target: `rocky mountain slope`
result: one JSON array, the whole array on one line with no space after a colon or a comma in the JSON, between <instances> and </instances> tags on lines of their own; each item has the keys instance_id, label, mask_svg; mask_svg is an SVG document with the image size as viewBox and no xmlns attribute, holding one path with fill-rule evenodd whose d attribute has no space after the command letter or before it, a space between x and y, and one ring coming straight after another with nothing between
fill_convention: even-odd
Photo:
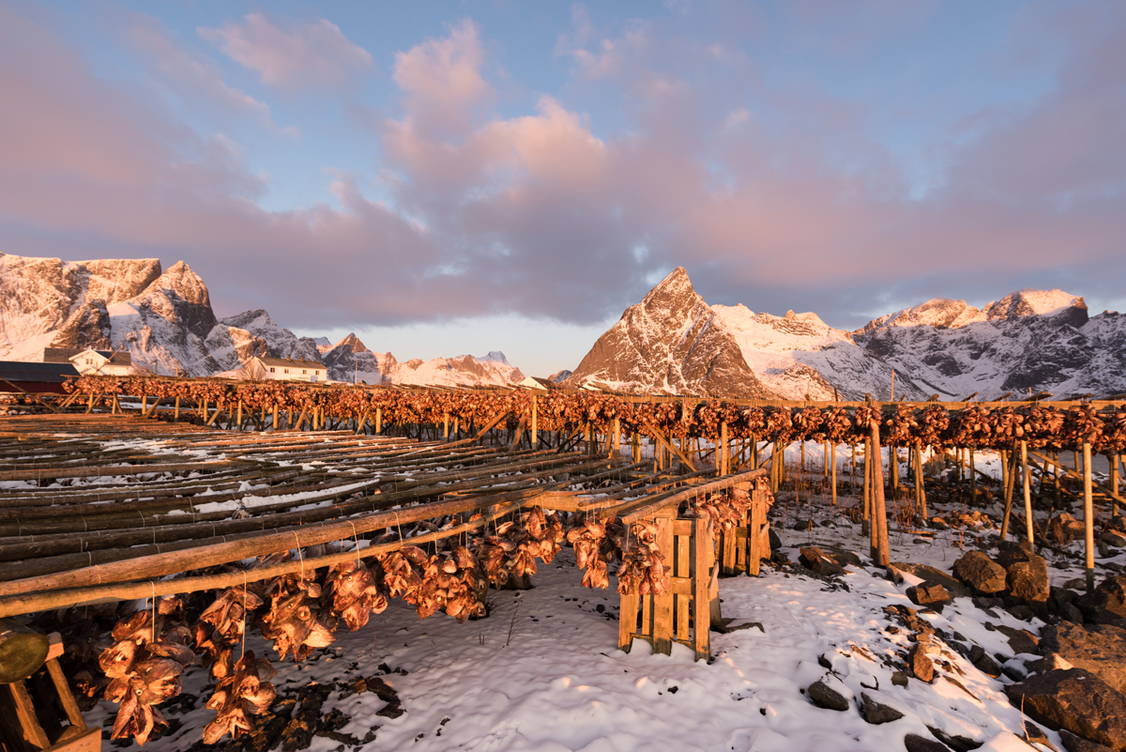
<instances>
[{"instance_id":1,"label":"rocky mountain slope","mask_svg":"<svg viewBox=\"0 0 1126 752\"><path fill-rule=\"evenodd\" d=\"M35 258L0 253L0 360L40 360L45 347L91 347L129 351L135 365L158 374L204 376L236 369L251 356L260 355L321 361L329 367L330 378L346 382L464 385L493 385L517 383L525 376L496 352L479 359L471 356L399 363L391 353L373 353L353 333L332 346L325 340L300 337L275 322L265 310L251 310L220 320L215 317L205 282L182 261L163 271L159 259L113 259L67 262L53 258Z\"/></svg>"},{"instance_id":2,"label":"rocky mountain slope","mask_svg":"<svg viewBox=\"0 0 1126 752\"><path fill-rule=\"evenodd\" d=\"M976 392L979 398L1019 397L1045 390L1060 398L1086 394L1102 396L1126 392L1126 317L1110 311L1090 318L1083 299L1058 290L1017 292L979 309L962 301L937 299L881 317L852 332L828 326L817 314L788 312L783 316L754 312L744 306L708 305L694 290L684 268L675 269L599 339L566 384L627 392L813 399L889 397L894 369L896 397L922 399L937 393L941 399L964 398Z\"/></svg>"}]
</instances>

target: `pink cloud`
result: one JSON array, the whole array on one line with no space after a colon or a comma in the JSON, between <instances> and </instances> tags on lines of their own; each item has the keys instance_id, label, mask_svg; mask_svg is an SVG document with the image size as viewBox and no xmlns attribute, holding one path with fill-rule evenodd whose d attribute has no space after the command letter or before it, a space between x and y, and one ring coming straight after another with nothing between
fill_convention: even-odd
<instances>
[{"instance_id":1,"label":"pink cloud","mask_svg":"<svg viewBox=\"0 0 1126 752\"><path fill-rule=\"evenodd\" d=\"M944 187L920 200L905 199L905 181L887 151L866 134L863 112L831 95L756 89L757 103L788 114L771 125L752 108L740 113L718 92L696 92L680 74L696 59L659 61L647 45L600 82L626 91L631 128L618 138L598 137L582 113L546 95L530 113L508 118L489 110L493 97L480 30L468 20L397 55L394 76L401 93L400 113L381 122L377 135L389 199L381 203L363 195L364 175L339 175L324 189L336 202L285 212L266 212L254 202L262 187L224 142L200 137L148 103L94 77L76 54L40 25L0 7L0 88L18 101L25 117L0 119L0 224L11 252L184 256L214 285L213 300L270 308L283 322L310 326L416 321L511 311L578 322L599 320L637 298L652 271L684 263L709 297L781 310L802 305L832 314L897 289L947 283L946 294L973 295L973 285L989 285L993 295L1042 280L1056 287L1058 269L1101 268L1088 284L1112 285L1122 278L1126 211L1111 182L1126 172L1118 142L1125 129L1122 91L1099 83L1121 48L1114 31L1087 27L1055 90L1024 112L983 119L973 138L956 147ZM693 45L654 45L689 55ZM742 67L736 85L747 86Z\"/></svg>"},{"instance_id":2,"label":"pink cloud","mask_svg":"<svg viewBox=\"0 0 1126 752\"><path fill-rule=\"evenodd\" d=\"M217 45L227 55L247 68L256 72L266 84L282 87L302 87L340 84L353 76L367 71L373 66L373 59L370 53L347 38L336 24L324 19L281 26L264 14L249 13L239 22L231 22L217 28L202 28L198 31L203 38Z\"/></svg>"}]
</instances>

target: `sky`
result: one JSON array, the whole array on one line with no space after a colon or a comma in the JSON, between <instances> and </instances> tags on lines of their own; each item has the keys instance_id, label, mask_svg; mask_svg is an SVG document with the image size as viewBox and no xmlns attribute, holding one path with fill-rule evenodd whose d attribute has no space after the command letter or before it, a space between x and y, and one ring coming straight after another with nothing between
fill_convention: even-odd
<instances>
[{"instance_id":1,"label":"sky","mask_svg":"<svg viewBox=\"0 0 1126 752\"><path fill-rule=\"evenodd\" d=\"M1018 289L1059 287L1085 297L1093 311L1126 308L1126 2L900 0L668 1L597 3L489 1L382 3L186 1L0 2L0 251L61 258L158 257L167 265L182 258L206 280L219 316L259 307L297 333L338 338L353 330L371 347L404 359L500 350L530 374L573 368L600 333L674 266L684 265L705 300L775 313L811 310L843 329L934 296L981 304Z\"/></svg>"}]
</instances>

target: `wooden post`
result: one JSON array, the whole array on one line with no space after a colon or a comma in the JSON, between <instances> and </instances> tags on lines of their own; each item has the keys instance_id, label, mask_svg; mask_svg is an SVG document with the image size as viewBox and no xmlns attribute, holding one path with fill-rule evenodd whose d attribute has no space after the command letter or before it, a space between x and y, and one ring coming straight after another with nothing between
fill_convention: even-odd
<instances>
[{"instance_id":1,"label":"wooden post","mask_svg":"<svg viewBox=\"0 0 1126 752\"><path fill-rule=\"evenodd\" d=\"M970 488L972 502L976 504L976 462L974 449L971 446L968 450L969 464Z\"/></svg>"},{"instance_id":2,"label":"wooden post","mask_svg":"<svg viewBox=\"0 0 1126 752\"><path fill-rule=\"evenodd\" d=\"M896 445L888 445L889 474L890 478L889 485L893 498L898 498L899 484L898 451Z\"/></svg>"},{"instance_id":3,"label":"wooden post","mask_svg":"<svg viewBox=\"0 0 1126 752\"><path fill-rule=\"evenodd\" d=\"M720 427L720 431L719 446L716 448L722 453L718 456L717 467L717 474L721 476L729 474L730 472L728 453L728 444L729 440L728 431L728 425L726 421L722 421Z\"/></svg>"},{"instance_id":4,"label":"wooden post","mask_svg":"<svg viewBox=\"0 0 1126 752\"><path fill-rule=\"evenodd\" d=\"M1110 465L1109 483L1113 502L1113 515L1117 517L1120 513L1119 506L1119 473L1120 455L1117 453L1112 453L1108 458Z\"/></svg>"},{"instance_id":5,"label":"wooden post","mask_svg":"<svg viewBox=\"0 0 1126 752\"><path fill-rule=\"evenodd\" d=\"M873 489L873 517L872 526L875 531L875 546L872 552L873 561L880 566L886 567L890 562L890 555L888 537L888 526L879 449L880 444L879 427L878 421L872 421L870 425L872 443L875 450L873 466L874 477L872 485Z\"/></svg>"},{"instance_id":6,"label":"wooden post","mask_svg":"<svg viewBox=\"0 0 1126 752\"><path fill-rule=\"evenodd\" d=\"M637 463L641 462L641 447L640 436L638 432L634 430L631 440L631 455L633 463Z\"/></svg>"},{"instance_id":7,"label":"wooden post","mask_svg":"<svg viewBox=\"0 0 1126 752\"><path fill-rule=\"evenodd\" d=\"M871 489L872 473L872 451L870 436L865 438L864 447L864 480L862 493L863 501L863 522L862 529L866 532L870 532L870 517L872 493Z\"/></svg>"},{"instance_id":8,"label":"wooden post","mask_svg":"<svg viewBox=\"0 0 1126 752\"><path fill-rule=\"evenodd\" d=\"M181 396L176 396L174 402L174 421L178 421L180 414L181 400Z\"/></svg>"},{"instance_id":9,"label":"wooden post","mask_svg":"<svg viewBox=\"0 0 1126 752\"><path fill-rule=\"evenodd\" d=\"M381 434L383 429L382 410L381 406L376 408L375 427L375 434Z\"/></svg>"},{"instance_id":10,"label":"wooden post","mask_svg":"<svg viewBox=\"0 0 1126 752\"><path fill-rule=\"evenodd\" d=\"M831 486L831 505L837 506L838 487L837 476L837 444L831 441L830 448Z\"/></svg>"},{"instance_id":11,"label":"wooden post","mask_svg":"<svg viewBox=\"0 0 1126 752\"><path fill-rule=\"evenodd\" d=\"M1034 544L1033 512L1031 498L1031 471L1028 460L1027 441L1021 440L1020 445L1023 486L1023 496L1026 521L1026 533L1027 541L1030 547Z\"/></svg>"},{"instance_id":12,"label":"wooden post","mask_svg":"<svg viewBox=\"0 0 1126 752\"><path fill-rule=\"evenodd\" d=\"M694 629L693 635L696 658L707 660L710 656L710 591L711 569L714 565L715 559L710 517L700 516L693 521L692 555L693 559L691 572L693 589L692 610Z\"/></svg>"},{"instance_id":13,"label":"wooden post","mask_svg":"<svg viewBox=\"0 0 1126 752\"><path fill-rule=\"evenodd\" d=\"M279 424L279 409L277 403L274 403L272 410L272 428L277 431Z\"/></svg>"},{"instance_id":14,"label":"wooden post","mask_svg":"<svg viewBox=\"0 0 1126 752\"><path fill-rule=\"evenodd\" d=\"M621 444L621 425L620 418L616 416L612 420L609 440L610 446L609 457L613 458L617 456L619 452Z\"/></svg>"},{"instance_id":15,"label":"wooden post","mask_svg":"<svg viewBox=\"0 0 1126 752\"><path fill-rule=\"evenodd\" d=\"M237 426L240 430L242 428L243 420L243 402L240 398L237 403L236 420Z\"/></svg>"},{"instance_id":16,"label":"wooden post","mask_svg":"<svg viewBox=\"0 0 1126 752\"><path fill-rule=\"evenodd\" d=\"M1087 589L1090 594L1094 589L1094 517L1091 458L1091 444L1085 440L1082 445L1083 459L1083 487L1084 509L1085 549L1085 561Z\"/></svg>"},{"instance_id":17,"label":"wooden post","mask_svg":"<svg viewBox=\"0 0 1126 752\"><path fill-rule=\"evenodd\" d=\"M1015 456L1011 451L1001 450L1000 454L1002 462L1002 481L1004 505L1004 510L1000 536L1000 540L1005 540L1007 536L1011 515L1015 485L1015 475L1014 470L1010 465L1015 460Z\"/></svg>"},{"instance_id":18,"label":"wooden post","mask_svg":"<svg viewBox=\"0 0 1126 752\"><path fill-rule=\"evenodd\" d=\"M148 411L147 398L147 394L142 394L142 398L141 402L140 413L141 416L146 416Z\"/></svg>"},{"instance_id":19,"label":"wooden post","mask_svg":"<svg viewBox=\"0 0 1126 752\"><path fill-rule=\"evenodd\" d=\"M534 450L538 445L538 397L533 393L531 404L530 438L531 446Z\"/></svg>"},{"instance_id":20,"label":"wooden post","mask_svg":"<svg viewBox=\"0 0 1126 752\"><path fill-rule=\"evenodd\" d=\"M916 513L920 518L924 520L928 517L925 485L924 468L922 454L922 443L917 441L915 447L915 465Z\"/></svg>"},{"instance_id":21,"label":"wooden post","mask_svg":"<svg viewBox=\"0 0 1126 752\"><path fill-rule=\"evenodd\" d=\"M449 440L449 416L448 412L443 413L443 440Z\"/></svg>"}]
</instances>

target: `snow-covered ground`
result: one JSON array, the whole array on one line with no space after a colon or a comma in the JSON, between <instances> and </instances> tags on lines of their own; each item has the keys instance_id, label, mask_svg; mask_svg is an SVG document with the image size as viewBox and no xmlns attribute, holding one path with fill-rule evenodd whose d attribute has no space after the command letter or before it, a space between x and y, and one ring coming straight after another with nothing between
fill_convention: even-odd
<instances>
[{"instance_id":1,"label":"snow-covered ground","mask_svg":"<svg viewBox=\"0 0 1126 752\"><path fill-rule=\"evenodd\" d=\"M675 646L672 656L655 655L640 641L627 653L616 649L617 593L583 588L568 550L553 565L541 567L532 590L491 592L489 618L459 624L441 614L421 621L410 607L398 602L357 633L337 632L337 643L303 663L276 664L279 699L317 695L322 726L309 750L580 750L598 752L641 750L782 750L902 750L907 733L933 739L928 727L983 743L982 750L1028 750L1021 713L1004 697L1005 678L989 678L940 639L937 660L948 662L932 685L910 678L904 687L892 683L892 673L910 646L909 633L883 611L889 605L913 607L904 592L916 579L894 584L879 569L853 566L842 577L817 577L794 565L766 566L762 576L721 579L722 612L740 624L762 625L712 636L713 661L696 661L688 649ZM867 543L859 528L818 498L779 502L771 516L792 562L799 546L830 542L865 556ZM918 612L941 633L979 645L1000 662L1018 666L1036 656L1016 655L998 626L1039 631L1040 620L1022 621L1000 607L986 611L961 597L941 613ZM190 696L167 712L175 730L149 743L150 750L187 750L198 744L201 728L213 715L201 706L208 693L203 670L192 668L185 690ZM962 549L977 544L974 532L941 531L931 540L893 533L892 560L928 563L947 571ZM852 701L852 709L841 712L814 707L803 692L820 679ZM903 713L902 719L879 725L866 723L857 708L862 693ZM402 710L388 713L387 691L361 691L381 682L396 693ZM261 655L270 655L269 646L253 636L246 646ZM104 703L90 715L109 722L114 707ZM1059 581L1080 573L1069 568L1053 573ZM1063 749L1055 732L1047 731L1048 740Z\"/></svg>"}]
</instances>

